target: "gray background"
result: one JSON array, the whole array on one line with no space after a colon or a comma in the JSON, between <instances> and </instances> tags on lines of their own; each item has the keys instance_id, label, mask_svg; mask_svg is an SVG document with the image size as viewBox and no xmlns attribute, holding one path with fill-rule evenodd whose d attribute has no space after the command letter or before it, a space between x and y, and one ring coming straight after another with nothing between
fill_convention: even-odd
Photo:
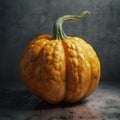
<instances>
[{"instance_id":1,"label":"gray background","mask_svg":"<svg viewBox=\"0 0 120 120\"><path fill-rule=\"evenodd\" d=\"M52 34L52 27L56 19L60 16L67 14L76 14L81 12L85 10L90 10L93 15L85 17L82 21L65 23L64 28L67 35L74 36L78 36L83 38L93 46L97 53L100 59L101 63L102 73L101 80L101 84L108 84L117 86L120 82L120 52L119 47L120 49L120 0L81 0L0 0L0 87L4 87L12 86L10 87L19 86L21 87L24 86L20 78L19 71L19 61L24 49L29 42L34 38L39 35L46 33L48 34Z\"/></svg>"}]
</instances>

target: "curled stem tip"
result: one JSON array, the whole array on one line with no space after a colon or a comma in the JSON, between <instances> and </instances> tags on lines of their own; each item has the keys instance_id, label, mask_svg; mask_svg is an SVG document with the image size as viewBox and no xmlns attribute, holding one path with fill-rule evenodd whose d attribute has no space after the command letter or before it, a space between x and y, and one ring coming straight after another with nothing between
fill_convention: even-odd
<instances>
[{"instance_id":1,"label":"curled stem tip","mask_svg":"<svg viewBox=\"0 0 120 120\"><path fill-rule=\"evenodd\" d=\"M65 15L61 17L58 18L53 27L53 38L51 39L57 39L62 40L67 38L68 37L64 32L63 27L62 29L62 24L66 21L74 21L81 20L85 15L89 15L92 13L89 11L84 11L80 14L74 15Z\"/></svg>"}]
</instances>

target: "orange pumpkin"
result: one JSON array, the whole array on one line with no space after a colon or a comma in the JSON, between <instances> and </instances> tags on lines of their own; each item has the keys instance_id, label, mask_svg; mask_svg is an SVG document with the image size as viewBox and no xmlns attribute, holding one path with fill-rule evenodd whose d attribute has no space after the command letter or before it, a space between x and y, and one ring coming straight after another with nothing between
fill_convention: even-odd
<instances>
[{"instance_id":1,"label":"orange pumpkin","mask_svg":"<svg viewBox=\"0 0 120 120\"><path fill-rule=\"evenodd\" d=\"M100 63L95 51L94 50L89 44L82 39L78 37L71 37L66 35L63 30L62 25L64 21L74 20L78 20L82 18L86 15L90 13L89 11L85 11L78 15L66 15L57 19L56 23L54 24L53 31L53 36L47 35L43 35L39 36L32 41L30 43L25 50L21 59L20 64L20 71L22 79L31 92L37 96L50 103L54 104L63 101L71 102L72 103L78 101L87 97L97 88L99 82L100 76Z\"/></svg>"}]
</instances>

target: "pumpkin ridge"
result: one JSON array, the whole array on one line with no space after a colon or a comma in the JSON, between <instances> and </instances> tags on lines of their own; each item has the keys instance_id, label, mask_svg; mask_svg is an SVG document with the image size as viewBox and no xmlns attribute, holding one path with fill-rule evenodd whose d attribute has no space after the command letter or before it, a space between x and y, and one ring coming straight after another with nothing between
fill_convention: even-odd
<instances>
[{"instance_id":1,"label":"pumpkin ridge","mask_svg":"<svg viewBox=\"0 0 120 120\"><path fill-rule=\"evenodd\" d=\"M87 85L83 83L87 83L88 86L89 77L90 75L89 69L90 69L86 54L85 55L85 51L84 53L83 50L82 46L78 43L81 41L77 42L75 38L76 37L69 37L68 39L64 40L63 39L63 44L66 51L66 69L67 67L66 78L67 83L66 86L66 96L65 101L72 102L78 101L84 94L86 90ZM87 70L88 68L88 72Z\"/></svg>"},{"instance_id":2,"label":"pumpkin ridge","mask_svg":"<svg viewBox=\"0 0 120 120\"><path fill-rule=\"evenodd\" d=\"M87 42L81 39L81 42L80 43L82 47L83 47L85 52L86 52L86 54L88 57L90 65L91 71L91 79L90 79L88 87L85 94L84 95L84 96L83 95L81 99L83 99L85 95L86 95L88 91L91 84L92 78L92 69L91 65L90 58L86 50L84 45L89 44ZM87 43L83 45L82 42Z\"/></svg>"},{"instance_id":3,"label":"pumpkin ridge","mask_svg":"<svg viewBox=\"0 0 120 120\"><path fill-rule=\"evenodd\" d=\"M88 68L87 72L88 71L88 75L85 81L83 81L81 80L81 93L80 94L81 94L81 98L80 99L82 99L83 96L86 94L88 86L89 87L89 84L90 84L90 78L91 78L91 66L89 61L89 56L87 54L82 44L81 44L81 41L82 39L78 38L78 37L73 37L75 43L78 45L79 45L79 48L81 48L82 49L82 51L84 54L85 59L84 62L85 62L86 59L86 63L84 63L85 65L84 67L86 66L86 68ZM81 79L83 79L81 78ZM89 66L89 67L88 67ZM81 73L82 74L82 73ZM86 83L86 84L85 84Z\"/></svg>"},{"instance_id":4,"label":"pumpkin ridge","mask_svg":"<svg viewBox=\"0 0 120 120\"><path fill-rule=\"evenodd\" d=\"M91 67L91 79L88 89L86 93L86 94L82 97L85 98L91 94L97 87L99 82L100 77L99 73L100 74L98 70L98 73L95 73L94 69L96 68L93 68L93 59L96 61L97 61L97 66L95 67L99 66L98 69L99 70L100 70L100 66L98 58L96 53L92 47L91 45L86 42L82 40L81 43L83 46L89 58L90 63ZM90 54L90 50L93 56L94 54L94 58L92 58L91 58ZM94 75L95 74L96 74L95 77L96 75L96 80L95 82Z\"/></svg>"},{"instance_id":5,"label":"pumpkin ridge","mask_svg":"<svg viewBox=\"0 0 120 120\"><path fill-rule=\"evenodd\" d=\"M35 73L37 63L38 63L37 59L39 56L39 54L41 50L48 41L44 41L42 38L41 41L39 38L37 39L35 40L35 39L30 42L27 47L24 51L24 53L21 58L20 65L20 73L23 80L23 81L27 87L32 93L36 94L36 88L32 85L34 81L33 77L32 79L31 76L31 72L32 74L34 70ZM27 56L31 56L29 54L29 50L31 51L30 53L34 54L34 56L36 59L34 62L30 61L34 58L31 59L32 55L30 58ZM36 43L37 45L36 40L40 41L41 45L42 46L38 46L36 45ZM31 48L32 45L33 45L35 46ZM33 69L31 69L29 68L31 68L32 65ZM38 51L37 47L39 48L39 49ZM29 69L30 69L31 70L29 72L28 69L29 71ZM27 70L28 71L28 72L25 71ZM27 67L26 65L27 63Z\"/></svg>"},{"instance_id":6,"label":"pumpkin ridge","mask_svg":"<svg viewBox=\"0 0 120 120\"><path fill-rule=\"evenodd\" d=\"M64 88L65 84L64 79L65 75L65 71L64 58L65 57L64 54L62 43L62 41L56 40L50 40L42 49L39 58L40 58L41 66L38 67L41 69L41 73L40 71L39 74L41 81L39 81L38 88L40 92L41 98L43 98L45 100L50 102L51 103L57 103L62 101L64 96L65 86Z\"/></svg>"}]
</instances>

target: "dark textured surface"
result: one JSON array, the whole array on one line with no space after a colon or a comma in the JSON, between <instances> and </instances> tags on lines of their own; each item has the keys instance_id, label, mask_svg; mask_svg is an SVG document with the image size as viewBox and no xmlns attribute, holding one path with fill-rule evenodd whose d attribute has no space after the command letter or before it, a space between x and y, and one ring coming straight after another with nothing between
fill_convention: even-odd
<instances>
[{"instance_id":1,"label":"dark textured surface","mask_svg":"<svg viewBox=\"0 0 120 120\"><path fill-rule=\"evenodd\" d=\"M0 94L2 97L0 100L0 120L120 120L120 90L112 87L112 90L110 86L100 86L92 95L85 100L81 101L78 102L74 104L62 103L56 105L52 105L45 102L36 97L29 93L26 89L16 88L12 89L14 88L4 89L0 90Z\"/></svg>"},{"instance_id":2,"label":"dark textured surface","mask_svg":"<svg viewBox=\"0 0 120 120\"><path fill-rule=\"evenodd\" d=\"M120 0L106 0L108 1L102 0L74 0L74 3L70 0L59 0L61 1L53 0L0 0L0 76L1 82L0 87L16 85L22 85L19 74L19 65L20 57L23 51L26 46L32 39L41 34L45 33L52 34L52 27L56 19L60 16L67 14L74 14L79 13L85 10L89 10L92 12L91 16L87 16L82 21L69 23L65 23L64 28L67 34L73 36L79 36L81 37L91 44L92 44L95 49L96 50L101 61L102 73L101 82L111 83L112 82L116 84L120 83L119 81L120 77L119 73L120 65L120 54L119 56L120 50L120 21Z\"/></svg>"},{"instance_id":3,"label":"dark textured surface","mask_svg":"<svg viewBox=\"0 0 120 120\"><path fill-rule=\"evenodd\" d=\"M119 56L120 50L120 0L73 0L33 0L0 0L0 120L76 120L81 119L86 120L102 120L100 119L109 120L120 120L120 88L119 90L120 82L120 54ZM73 23L65 23L64 28L67 35L73 36L77 36L81 37L91 44L95 49L100 59L102 68L101 87L85 101L72 105L62 103L58 105L51 105L40 100L27 91L20 78L19 71L19 61L24 49L29 42L34 38L39 35L45 33L52 34L52 27L56 19L60 16L67 14L75 14L81 12L85 10L89 10L92 12L91 16L87 16L81 21ZM107 87L103 87L106 83ZM107 84L110 84L109 88Z\"/></svg>"}]
</instances>

